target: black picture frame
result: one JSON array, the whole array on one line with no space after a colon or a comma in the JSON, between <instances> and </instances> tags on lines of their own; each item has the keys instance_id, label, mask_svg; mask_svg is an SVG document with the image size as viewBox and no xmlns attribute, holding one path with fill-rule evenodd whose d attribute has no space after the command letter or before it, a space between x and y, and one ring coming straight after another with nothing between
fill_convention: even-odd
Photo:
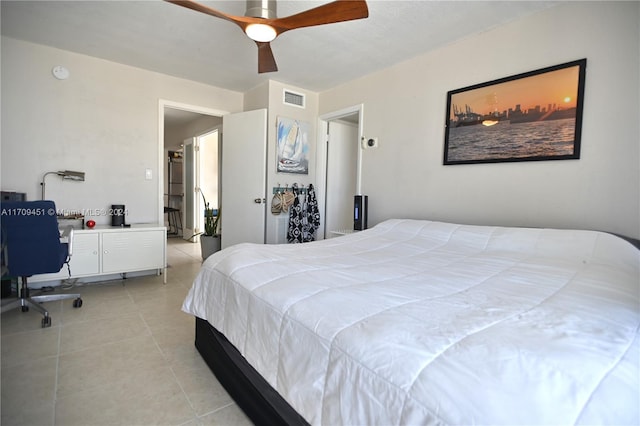
<instances>
[{"instance_id":1,"label":"black picture frame","mask_svg":"<svg viewBox=\"0 0 640 426\"><path fill-rule=\"evenodd\" d=\"M443 165L579 159L585 83L586 59L573 61L454 90L447 93L444 151Z\"/></svg>"}]
</instances>

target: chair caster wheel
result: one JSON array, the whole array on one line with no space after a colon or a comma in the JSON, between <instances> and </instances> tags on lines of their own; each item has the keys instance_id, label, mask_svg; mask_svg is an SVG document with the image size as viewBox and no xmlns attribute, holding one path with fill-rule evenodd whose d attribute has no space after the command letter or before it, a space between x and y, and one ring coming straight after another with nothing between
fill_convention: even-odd
<instances>
[{"instance_id":1,"label":"chair caster wheel","mask_svg":"<svg viewBox=\"0 0 640 426\"><path fill-rule=\"evenodd\" d=\"M78 298L73 301L73 306L74 308L78 308L82 307L83 302L81 298Z\"/></svg>"},{"instance_id":2,"label":"chair caster wheel","mask_svg":"<svg viewBox=\"0 0 640 426\"><path fill-rule=\"evenodd\" d=\"M21 306L21 311L23 312L27 312L29 311L29 307L27 306Z\"/></svg>"},{"instance_id":3,"label":"chair caster wheel","mask_svg":"<svg viewBox=\"0 0 640 426\"><path fill-rule=\"evenodd\" d=\"M51 317L47 316L44 316L42 320L42 328L51 327Z\"/></svg>"}]
</instances>

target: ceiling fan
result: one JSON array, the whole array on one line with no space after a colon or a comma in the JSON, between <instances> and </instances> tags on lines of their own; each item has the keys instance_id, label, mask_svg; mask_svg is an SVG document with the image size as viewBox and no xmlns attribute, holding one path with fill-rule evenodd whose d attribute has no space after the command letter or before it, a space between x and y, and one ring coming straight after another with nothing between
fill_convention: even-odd
<instances>
[{"instance_id":1,"label":"ceiling fan","mask_svg":"<svg viewBox=\"0 0 640 426\"><path fill-rule=\"evenodd\" d=\"M283 18L276 18L276 0L247 0L247 10L244 16L236 16L224 13L192 0L165 0L167 1L206 14L233 22L241 28L258 46L258 73L273 72L278 70L270 45L271 41L284 32L294 29L367 18L368 14L368 8L365 0L339 0Z\"/></svg>"}]
</instances>

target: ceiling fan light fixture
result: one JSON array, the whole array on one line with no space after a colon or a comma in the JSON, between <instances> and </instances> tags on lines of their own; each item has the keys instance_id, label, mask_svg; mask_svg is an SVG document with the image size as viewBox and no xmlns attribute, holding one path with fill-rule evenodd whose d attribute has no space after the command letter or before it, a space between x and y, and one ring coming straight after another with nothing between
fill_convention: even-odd
<instances>
[{"instance_id":1,"label":"ceiling fan light fixture","mask_svg":"<svg viewBox=\"0 0 640 426\"><path fill-rule=\"evenodd\" d=\"M250 24L244 29L247 36L253 40L259 42L269 42L275 39L277 35L276 30L272 27L268 25L264 24Z\"/></svg>"}]
</instances>

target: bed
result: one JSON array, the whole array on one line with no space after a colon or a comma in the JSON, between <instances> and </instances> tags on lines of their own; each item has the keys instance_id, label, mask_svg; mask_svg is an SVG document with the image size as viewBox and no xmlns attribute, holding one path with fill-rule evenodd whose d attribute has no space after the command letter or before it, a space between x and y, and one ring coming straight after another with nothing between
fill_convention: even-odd
<instances>
[{"instance_id":1,"label":"bed","mask_svg":"<svg viewBox=\"0 0 640 426\"><path fill-rule=\"evenodd\" d=\"M183 311L196 316L196 345L218 377L254 422L325 425L496 424L640 424L640 251L629 242L608 233L588 231L475 226L430 221L390 219L362 232L306 244L290 245L237 244L215 254L204 262L183 304Z\"/></svg>"}]
</instances>

